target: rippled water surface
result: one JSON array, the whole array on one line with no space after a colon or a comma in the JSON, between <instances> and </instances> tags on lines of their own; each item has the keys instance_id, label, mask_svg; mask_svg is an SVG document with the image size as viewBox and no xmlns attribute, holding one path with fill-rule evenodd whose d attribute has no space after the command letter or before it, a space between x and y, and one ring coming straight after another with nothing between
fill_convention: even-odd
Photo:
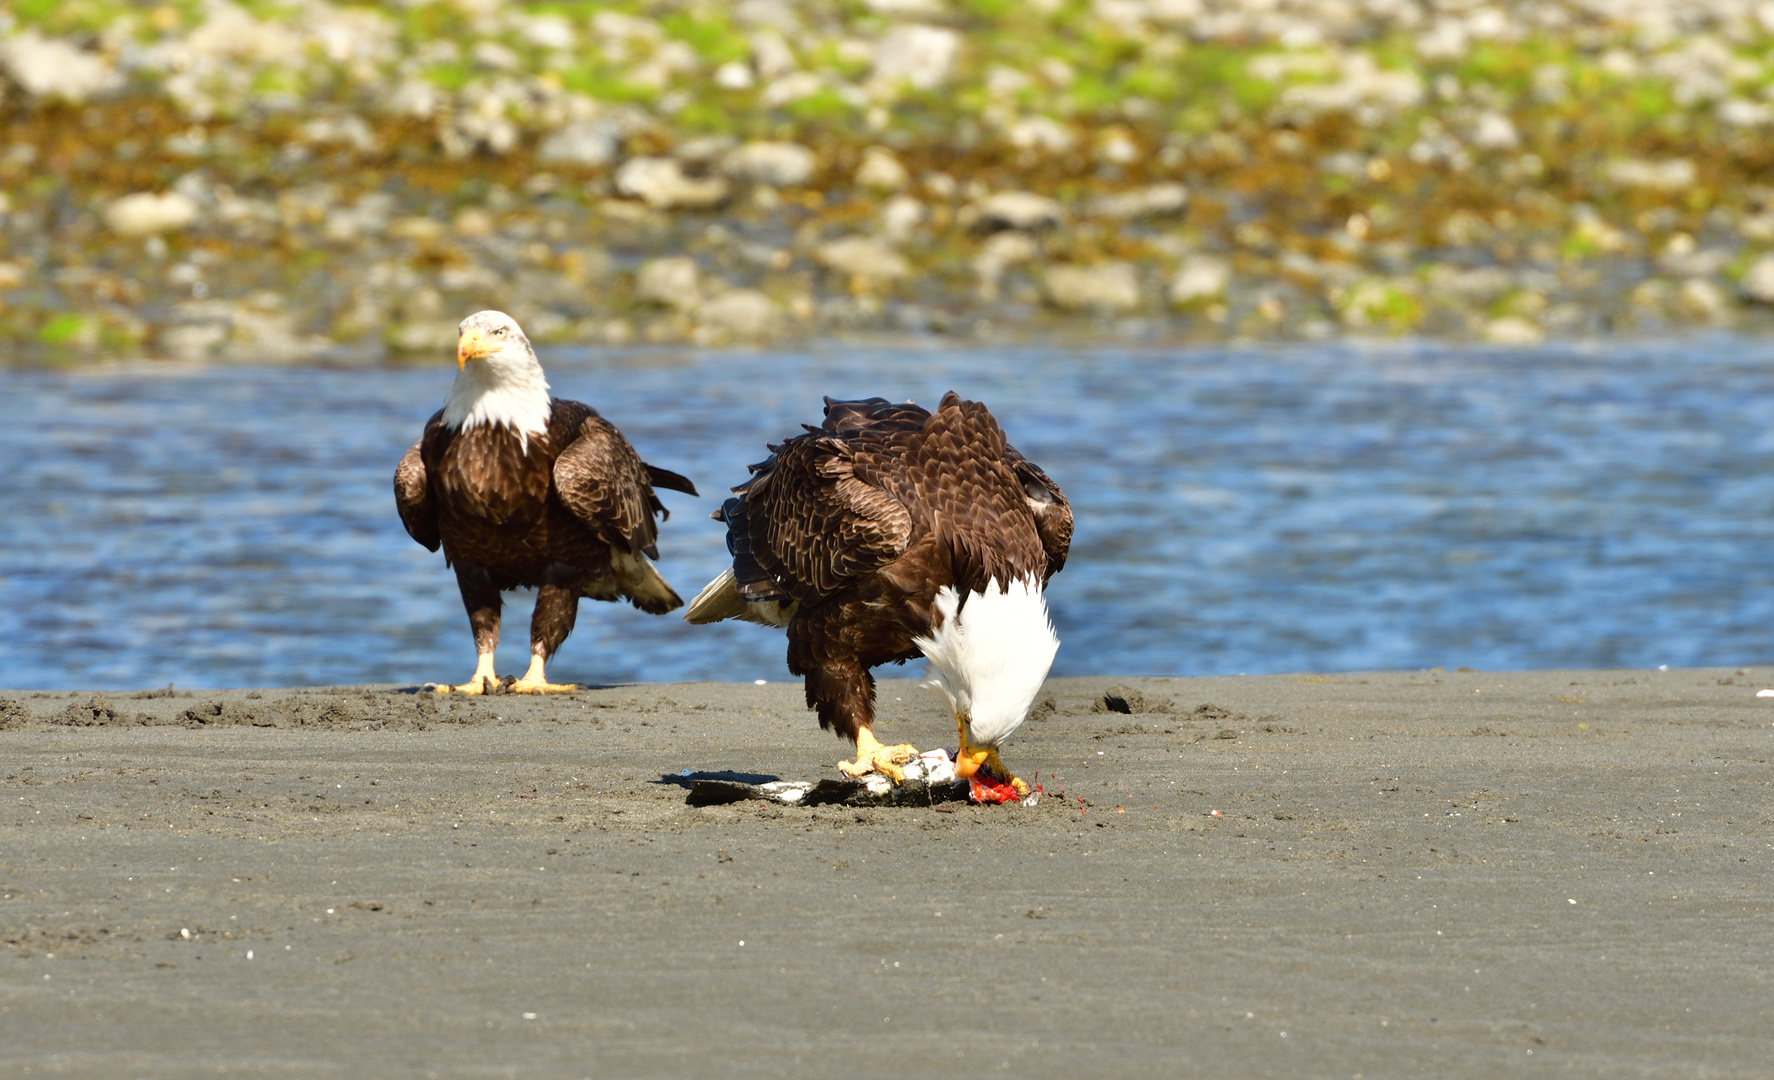
<instances>
[{"instance_id":1,"label":"rippled water surface","mask_svg":"<svg viewBox=\"0 0 1774 1080\"><path fill-rule=\"evenodd\" d=\"M989 403L1017 446L1045 467L1073 499L1078 524L1071 562L1049 592L1062 643L1055 673L1183 674L1430 667L1520 668L1732 664L1774 656L1774 393L1774 344L1720 338L1709 341L1489 352L1409 346L1139 352L871 350L694 356L543 353L557 395L588 401L616 422L650 461L692 476L704 497L663 495L675 512L661 539L663 573L687 598L723 566L722 528L705 516L770 441L818 419L821 394L936 400L949 387ZM473 648L451 574L403 533L391 503L391 468L443 397L454 365L411 368L16 371L0 373L0 686L291 685L465 678ZM588 600L550 676L585 681L786 678L781 635L749 624L702 628ZM528 597L508 605L500 671L518 672L527 654Z\"/></svg>"}]
</instances>

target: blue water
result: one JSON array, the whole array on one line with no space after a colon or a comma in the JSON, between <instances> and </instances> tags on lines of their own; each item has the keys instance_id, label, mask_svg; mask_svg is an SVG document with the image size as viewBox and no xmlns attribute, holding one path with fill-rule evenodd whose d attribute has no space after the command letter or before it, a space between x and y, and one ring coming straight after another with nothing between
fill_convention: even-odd
<instances>
[{"instance_id":1,"label":"blue water","mask_svg":"<svg viewBox=\"0 0 1774 1080\"><path fill-rule=\"evenodd\" d=\"M663 495L675 514L661 536L662 571L687 598L723 566L722 528L705 516L770 441L818 419L821 394L934 400L949 387L988 402L1016 444L1067 490L1078 523L1071 561L1049 592L1062 643L1055 673L1184 674L1445 667L1518 668L1738 664L1774 658L1774 342L1721 338L1685 342L1503 350L1408 345L1206 349L1169 352L916 349L696 355L543 352L557 394L591 402L619 425L649 460L693 477L704 497ZM465 616L443 561L407 539L392 508L390 472L455 375L447 360L425 367L28 370L0 373L0 687L294 685L462 679L474 660ZM588 601L550 676L583 681L786 678L780 634L750 625L701 628ZM516 674L527 656L528 598L508 605L499 670Z\"/></svg>"}]
</instances>

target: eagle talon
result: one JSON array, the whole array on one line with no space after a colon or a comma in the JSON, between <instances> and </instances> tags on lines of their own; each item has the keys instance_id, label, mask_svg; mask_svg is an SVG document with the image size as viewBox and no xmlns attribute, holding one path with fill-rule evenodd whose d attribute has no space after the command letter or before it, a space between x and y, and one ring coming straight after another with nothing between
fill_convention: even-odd
<instances>
[{"instance_id":1,"label":"eagle talon","mask_svg":"<svg viewBox=\"0 0 1774 1080\"><path fill-rule=\"evenodd\" d=\"M916 748L908 744L885 746L876 739L868 728L859 728L857 740L857 756L855 762L838 762L838 768L845 775L858 778L872 772L879 772L897 786L905 780L905 772L897 765L915 759L918 755Z\"/></svg>"},{"instance_id":2,"label":"eagle talon","mask_svg":"<svg viewBox=\"0 0 1774 1080\"><path fill-rule=\"evenodd\" d=\"M463 684L452 685L448 684L430 684L434 692L441 694L456 693L466 695L480 695L492 693L496 687L496 682L489 677L473 679Z\"/></svg>"},{"instance_id":3,"label":"eagle talon","mask_svg":"<svg viewBox=\"0 0 1774 1080\"><path fill-rule=\"evenodd\" d=\"M493 670L493 657L491 653L481 653L478 658L476 670L469 680L463 684L433 683L426 683L424 688L439 694L458 693L466 695L480 695L493 692L497 688L499 681Z\"/></svg>"},{"instance_id":4,"label":"eagle talon","mask_svg":"<svg viewBox=\"0 0 1774 1080\"><path fill-rule=\"evenodd\" d=\"M507 677L502 688L508 693L533 694L571 692L578 690L577 684L553 684L548 682L544 673L544 657L533 654L531 664L525 675L520 680Z\"/></svg>"},{"instance_id":5,"label":"eagle talon","mask_svg":"<svg viewBox=\"0 0 1774 1080\"><path fill-rule=\"evenodd\" d=\"M537 694L575 692L580 688L577 684L554 684L543 681L532 681L525 678L511 683L506 688L507 692L525 694Z\"/></svg>"}]
</instances>

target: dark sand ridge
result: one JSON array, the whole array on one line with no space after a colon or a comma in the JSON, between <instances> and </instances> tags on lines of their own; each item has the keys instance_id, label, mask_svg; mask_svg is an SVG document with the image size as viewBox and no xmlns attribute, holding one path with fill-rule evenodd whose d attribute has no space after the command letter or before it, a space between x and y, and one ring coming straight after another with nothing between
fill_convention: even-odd
<instances>
[{"instance_id":1,"label":"dark sand ridge","mask_svg":"<svg viewBox=\"0 0 1774 1080\"><path fill-rule=\"evenodd\" d=\"M1569 1072L1589 1076L1768 1076L1774 1057L1774 702L1753 697L1774 669L1652 672L1420 673L1124 681L1168 712L1092 713L1109 679L1054 680L1054 710L1024 727L1007 760L1064 794L1033 808L686 807L679 770L727 770L809 780L831 775L842 744L817 731L794 686L648 685L592 690L568 697L447 702L383 691L235 691L166 696L0 693L0 746L0 1074L144 1077L1041 1075L1419 1077ZM934 695L910 682L883 682L883 737L947 746L954 734Z\"/></svg>"}]
</instances>

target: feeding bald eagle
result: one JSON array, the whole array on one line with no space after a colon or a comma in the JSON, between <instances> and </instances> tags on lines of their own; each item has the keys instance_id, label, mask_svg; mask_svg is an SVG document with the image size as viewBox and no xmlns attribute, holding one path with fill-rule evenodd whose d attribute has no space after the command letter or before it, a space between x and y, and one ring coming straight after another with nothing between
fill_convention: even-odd
<instances>
[{"instance_id":1,"label":"feeding bald eagle","mask_svg":"<svg viewBox=\"0 0 1774 1080\"><path fill-rule=\"evenodd\" d=\"M531 626L532 659L527 673L510 688L523 693L573 689L546 681L544 665L573 629L580 597L611 601L626 599L642 611L661 615L683 604L649 560L657 557L655 515L669 516L652 487L696 494L694 486L682 476L644 463L618 429L585 404L551 397L544 373L518 323L499 311L481 311L459 324L458 375L442 408L429 419L421 439L402 458L393 477L398 511L409 535L432 552L442 547L448 565L453 566L475 639L479 663L467 684L434 686L440 692L480 693L498 684L492 662L500 631L501 592L519 588L538 588Z\"/></svg>"},{"instance_id":2,"label":"feeding bald eagle","mask_svg":"<svg viewBox=\"0 0 1774 1080\"><path fill-rule=\"evenodd\" d=\"M850 776L878 770L897 782L914 751L910 746L883 746L874 735L874 665L924 656L930 661L931 682L951 704L961 736L956 771L980 789L981 773L1024 794L1028 787L1004 768L997 749L1024 719L1058 648L1042 590L1066 560L1072 529L1071 507L1058 486L1012 447L985 406L950 393L935 412L882 399L827 403L824 425L770 447L772 454L714 515L727 524L732 566L698 594L684 617L695 624L735 618L788 629L788 670L804 677L807 704L818 711L820 726L857 742L857 760L839 765Z\"/></svg>"}]
</instances>

